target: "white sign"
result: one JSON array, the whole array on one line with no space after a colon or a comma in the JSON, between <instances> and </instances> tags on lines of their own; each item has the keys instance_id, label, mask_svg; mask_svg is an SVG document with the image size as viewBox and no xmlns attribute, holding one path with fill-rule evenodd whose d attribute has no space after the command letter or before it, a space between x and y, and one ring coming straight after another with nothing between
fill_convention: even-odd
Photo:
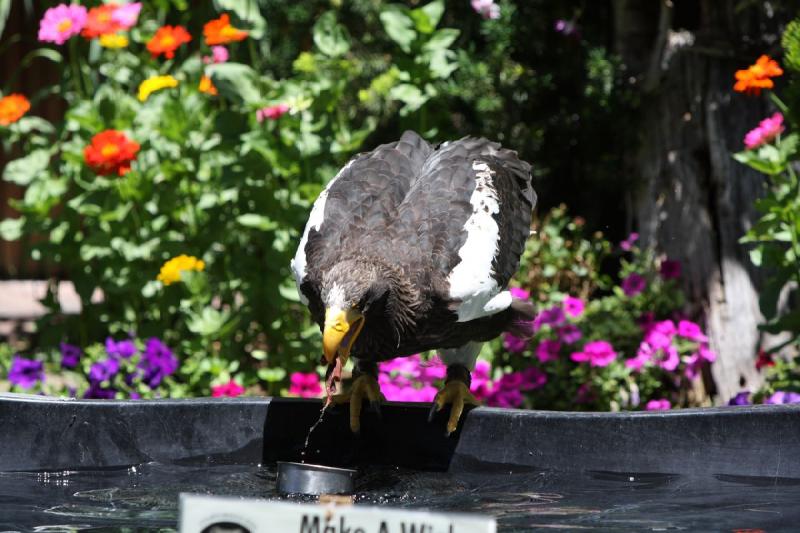
<instances>
[{"instance_id":1,"label":"white sign","mask_svg":"<svg viewBox=\"0 0 800 533\"><path fill-rule=\"evenodd\" d=\"M496 533L496 523L494 518L465 514L452 514L415 510L355 505L307 504L187 494L180 494L180 533Z\"/></svg>"}]
</instances>

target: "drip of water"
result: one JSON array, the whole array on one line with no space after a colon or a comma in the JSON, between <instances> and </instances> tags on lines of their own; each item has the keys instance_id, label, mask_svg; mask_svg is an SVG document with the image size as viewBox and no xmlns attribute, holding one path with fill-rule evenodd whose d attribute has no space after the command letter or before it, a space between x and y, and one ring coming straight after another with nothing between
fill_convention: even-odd
<instances>
[{"instance_id":1,"label":"drip of water","mask_svg":"<svg viewBox=\"0 0 800 533\"><path fill-rule=\"evenodd\" d=\"M310 428L308 432L304 443L304 447L301 453L301 458L300 462L305 464L305 459L308 449L311 436L314 431L320 424L323 420L324 416L329 404L327 402L321 410L320 415L318 419Z\"/></svg>"}]
</instances>

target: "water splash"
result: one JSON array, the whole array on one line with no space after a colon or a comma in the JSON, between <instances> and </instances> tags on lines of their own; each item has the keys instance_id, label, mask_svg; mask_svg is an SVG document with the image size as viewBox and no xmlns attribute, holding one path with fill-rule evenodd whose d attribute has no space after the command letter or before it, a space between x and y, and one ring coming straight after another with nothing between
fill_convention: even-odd
<instances>
[{"instance_id":1,"label":"water splash","mask_svg":"<svg viewBox=\"0 0 800 533\"><path fill-rule=\"evenodd\" d=\"M318 419L310 428L308 432L305 440L303 449L301 453L301 457L300 462L305 464L305 460L309 445L311 436L315 429L320 425L323 420L325 414L330 404L326 403L321 410L320 415Z\"/></svg>"}]
</instances>

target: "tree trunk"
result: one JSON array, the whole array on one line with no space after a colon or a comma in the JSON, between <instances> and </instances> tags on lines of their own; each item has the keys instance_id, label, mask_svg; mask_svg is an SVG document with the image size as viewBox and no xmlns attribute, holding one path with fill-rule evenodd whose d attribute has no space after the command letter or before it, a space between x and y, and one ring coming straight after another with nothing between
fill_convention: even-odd
<instances>
[{"instance_id":1,"label":"tree trunk","mask_svg":"<svg viewBox=\"0 0 800 533\"><path fill-rule=\"evenodd\" d=\"M652 244L683 265L683 283L690 301L703 303L691 312L705 317L711 346L719 355L711 370L717 390L716 402L721 404L741 390L755 391L763 382L753 363L760 341L757 326L763 319L758 308L758 290L763 279L750 262L746 248L737 241L758 217L752 203L764 191L764 177L734 161L731 154L742 149L744 136L766 113L765 100L736 93L732 89L735 71L754 62L758 52L736 52L743 42L761 43L761 53L771 52L761 40L765 33L758 6L736 13L734 0L698 1L683 3L664 1L658 21L644 20L654 34L651 49L641 49L641 36L632 44L618 38L616 47L627 64L642 64L638 73L641 90L640 150L630 160L631 170L641 178L641 187L632 193L633 214L644 244ZM647 1L617 0L618 20L637 20L629 12ZM696 25L690 32L675 24Z\"/></svg>"}]
</instances>

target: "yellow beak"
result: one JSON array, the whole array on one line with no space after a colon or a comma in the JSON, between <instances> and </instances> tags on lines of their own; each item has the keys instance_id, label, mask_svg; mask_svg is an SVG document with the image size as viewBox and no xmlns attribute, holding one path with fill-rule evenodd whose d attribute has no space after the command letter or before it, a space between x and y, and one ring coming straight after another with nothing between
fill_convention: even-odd
<instances>
[{"instance_id":1,"label":"yellow beak","mask_svg":"<svg viewBox=\"0 0 800 533\"><path fill-rule=\"evenodd\" d=\"M324 356L329 365L334 363L337 355L342 359L342 366L346 363L351 349L364 324L364 318L363 314L352 308L346 311L335 307L326 309L325 322L323 332L323 350Z\"/></svg>"}]
</instances>

